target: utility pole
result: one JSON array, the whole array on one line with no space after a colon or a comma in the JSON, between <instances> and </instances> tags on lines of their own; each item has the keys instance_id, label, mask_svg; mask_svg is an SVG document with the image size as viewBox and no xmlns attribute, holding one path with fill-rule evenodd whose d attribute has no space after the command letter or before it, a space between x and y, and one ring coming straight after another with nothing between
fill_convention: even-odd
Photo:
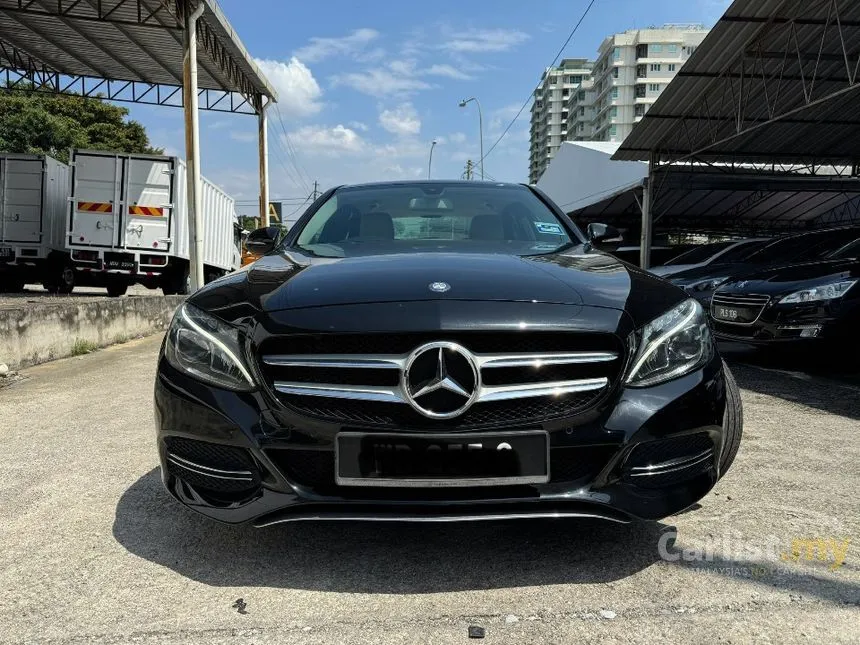
<instances>
[{"instance_id":1,"label":"utility pole","mask_svg":"<svg viewBox=\"0 0 860 645\"><path fill-rule=\"evenodd\" d=\"M318 186L318 182L316 179L314 182L314 187L312 195L312 201L315 201L319 196Z\"/></svg>"},{"instance_id":2,"label":"utility pole","mask_svg":"<svg viewBox=\"0 0 860 645\"><path fill-rule=\"evenodd\" d=\"M471 159L468 159L466 163L465 178L467 180L472 180L472 177L473 163Z\"/></svg>"}]
</instances>

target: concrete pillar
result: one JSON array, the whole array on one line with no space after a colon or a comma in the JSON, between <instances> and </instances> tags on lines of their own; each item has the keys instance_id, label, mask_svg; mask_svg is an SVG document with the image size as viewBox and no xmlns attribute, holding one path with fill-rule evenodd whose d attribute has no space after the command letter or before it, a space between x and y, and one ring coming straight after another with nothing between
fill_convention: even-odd
<instances>
[{"instance_id":1,"label":"concrete pillar","mask_svg":"<svg viewBox=\"0 0 860 645\"><path fill-rule=\"evenodd\" d=\"M270 226L269 209L268 163L267 109L270 103L268 100L261 108L258 118L258 141L259 163L260 203L260 219L263 227Z\"/></svg>"},{"instance_id":2,"label":"concrete pillar","mask_svg":"<svg viewBox=\"0 0 860 645\"><path fill-rule=\"evenodd\" d=\"M204 11L205 3L200 2L192 14L186 4L184 25L185 29L183 68L183 103L185 122L186 166L190 269L190 289L193 292L204 285L203 252L204 228L202 214L200 167L197 50L196 22Z\"/></svg>"}]
</instances>

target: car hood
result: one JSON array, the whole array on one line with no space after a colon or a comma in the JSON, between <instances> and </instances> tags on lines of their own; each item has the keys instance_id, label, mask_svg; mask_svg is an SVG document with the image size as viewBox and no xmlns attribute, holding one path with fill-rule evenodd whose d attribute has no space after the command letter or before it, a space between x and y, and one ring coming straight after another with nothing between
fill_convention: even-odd
<instances>
[{"instance_id":1,"label":"car hood","mask_svg":"<svg viewBox=\"0 0 860 645\"><path fill-rule=\"evenodd\" d=\"M705 280L721 277L731 278L739 276L750 272L756 270L757 265L745 263L733 263L713 264L697 266L677 272L667 276L666 279L672 283L681 286L690 285Z\"/></svg>"},{"instance_id":2,"label":"car hood","mask_svg":"<svg viewBox=\"0 0 860 645\"><path fill-rule=\"evenodd\" d=\"M360 304L439 300L492 301L511 301L593 306L635 311L646 322L682 299L685 294L657 278L599 252L584 252L581 246L562 253L529 257L499 254L427 253L381 255L349 258L319 258L293 252L267 256L240 271L213 282L191 296L190 302L227 320L238 318L241 313L267 312L314 307ZM443 283L449 287L441 292L430 289L431 283Z\"/></svg>"},{"instance_id":3,"label":"car hood","mask_svg":"<svg viewBox=\"0 0 860 645\"><path fill-rule=\"evenodd\" d=\"M718 293L753 293L767 295L780 295L840 280L860 278L860 261L853 259L821 261L772 267L744 275L739 279L725 283L718 289Z\"/></svg>"},{"instance_id":4,"label":"car hood","mask_svg":"<svg viewBox=\"0 0 860 645\"><path fill-rule=\"evenodd\" d=\"M665 265L653 267L649 269L649 273L662 277L666 277L700 267L700 264L681 264L679 265Z\"/></svg>"}]
</instances>

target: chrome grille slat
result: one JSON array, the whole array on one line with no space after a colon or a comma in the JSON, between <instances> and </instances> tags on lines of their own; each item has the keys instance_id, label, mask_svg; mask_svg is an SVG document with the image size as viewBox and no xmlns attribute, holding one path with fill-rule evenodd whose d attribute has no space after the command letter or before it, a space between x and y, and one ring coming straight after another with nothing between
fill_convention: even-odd
<instances>
[{"instance_id":1,"label":"chrome grille slat","mask_svg":"<svg viewBox=\"0 0 860 645\"><path fill-rule=\"evenodd\" d=\"M263 356L263 362L269 365L283 367L298 367L321 368L328 367L348 369L402 369L405 365L408 356L388 355L372 355L358 356L346 354L340 355L271 355Z\"/></svg>"},{"instance_id":2,"label":"chrome grille slat","mask_svg":"<svg viewBox=\"0 0 860 645\"><path fill-rule=\"evenodd\" d=\"M727 294L715 294L712 298L713 303L729 305L750 306L763 306L769 302L770 297L765 295Z\"/></svg>"},{"instance_id":3,"label":"chrome grille slat","mask_svg":"<svg viewBox=\"0 0 860 645\"><path fill-rule=\"evenodd\" d=\"M597 378L595 379L580 379L576 380L545 383L536 383L501 386L482 386L476 402L481 402L545 396L555 396L572 393L599 390L607 386L609 382L607 378Z\"/></svg>"},{"instance_id":4,"label":"chrome grille slat","mask_svg":"<svg viewBox=\"0 0 860 645\"><path fill-rule=\"evenodd\" d=\"M399 387L367 386L340 384L314 384L298 382L276 381L273 385L277 391L288 394L372 401L399 403L406 403Z\"/></svg>"},{"instance_id":5,"label":"chrome grille slat","mask_svg":"<svg viewBox=\"0 0 860 645\"><path fill-rule=\"evenodd\" d=\"M533 383L498 386L481 386L475 403L557 395L598 390L608 386L609 380L605 378L583 379L542 383ZM297 382L276 381L274 385L277 391L287 394L397 403L408 403L400 387L368 386L360 386L337 384L312 384Z\"/></svg>"},{"instance_id":6,"label":"chrome grille slat","mask_svg":"<svg viewBox=\"0 0 860 645\"><path fill-rule=\"evenodd\" d=\"M346 354L316 355L300 355L263 355L263 362L268 365L283 367L366 369L403 369L408 359L408 355L370 355L358 356ZM499 354L474 354L479 368L536 367L547 365L565 365L584 364L615 361L619 354L612 352L571 352L567 353L521 353Z\"/></svg>"}]
</instances>

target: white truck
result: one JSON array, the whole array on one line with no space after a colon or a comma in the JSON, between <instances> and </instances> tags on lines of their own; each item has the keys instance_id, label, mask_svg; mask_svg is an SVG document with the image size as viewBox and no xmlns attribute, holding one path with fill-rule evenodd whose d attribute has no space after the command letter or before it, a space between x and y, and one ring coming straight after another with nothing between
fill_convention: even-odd
<instances>
[{"instance_id":1,"label":"white truck","mask_svg":"<svg viewBox=\"0 0 860 645\"><path fill-rule=\"evenodd\" d=\"M70 192L69 167L50 156L6 153L0 153L0 292L19 292L26 283L41 282L54 273L53 266L61 264L56 260L62 257L65 240L66 220Z\"/></svg>"},{"instance_id":2,"label":"white truck","mask_svg":"<svg viewBox=\"0 0 860 645\"><path fill-rule=\"evenodd\" d=\"M131 284L138 283L150 288L161 288L166 295L189 293L189 238L185 163L179 157L77 150L72 151L71 162L72 174L65 244L65 265L55 268L51 277L61 291L69 292L76 284L107 287L110 296L121 296ZM234 212L234 200L214 184L202 177L202 196L204 231L204 277L207 282L239 268L241 252Z\"/></svg>"}]
</instances>

